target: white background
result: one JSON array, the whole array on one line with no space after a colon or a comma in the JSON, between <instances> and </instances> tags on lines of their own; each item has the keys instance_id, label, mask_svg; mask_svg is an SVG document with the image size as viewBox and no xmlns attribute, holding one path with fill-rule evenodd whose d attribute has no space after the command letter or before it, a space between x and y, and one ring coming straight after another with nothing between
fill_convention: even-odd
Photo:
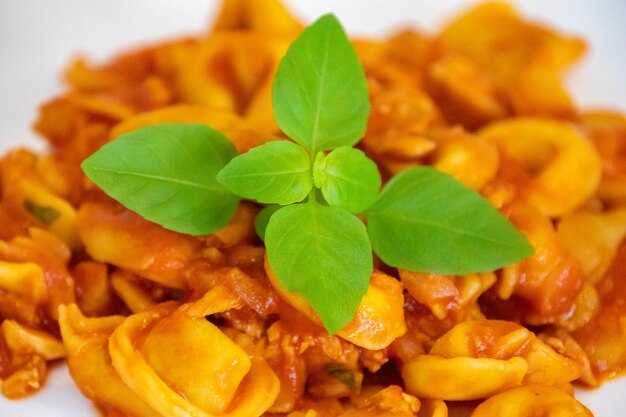
<instances>
[{"instance_id":1,"label":"white background","mask_svg":"<svg viewBox=\"0 0 626 417\"><path fill-rule=\"evenodd\" d=\"M80 53L100 62L117 52L153 41L207 30L219 1L201 0L166 1L162 0L0 0L0 152L17 145L41 148L42 144L29 128L36 116L36 109L44 100L61 91L60 74L70 58ZM583 64L567 78L576 100L583 107L616 108L626 112L626 0L591 1L587 0L521 0L515 2L525 15L551 24L566 31L584 36L589 43L590 51ZM462 8L476 2L461 0L314 0L284 0L303 20L309 22L325 12L335 12L349 32L360 35L381 35L405 26L416 26L430 33ZM96 414L91 405L79 395L62 367L53 377L43 392L25 401L9 402L0 397L0 417L88 417ZM601 417L622 417L618 403L626 393L626 379L605 385L598 392L583 392L578 396Z\"/></svg>"}]
</instances>

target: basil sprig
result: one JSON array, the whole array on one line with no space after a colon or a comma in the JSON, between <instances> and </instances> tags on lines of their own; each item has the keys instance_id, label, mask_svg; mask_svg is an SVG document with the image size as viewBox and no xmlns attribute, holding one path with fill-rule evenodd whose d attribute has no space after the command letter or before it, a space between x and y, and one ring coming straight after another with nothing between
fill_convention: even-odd
<instances>
[{"instance_id":1,"label":"basil sprig","mask_svg":"<svg viewBox=\"0 0 626 417\"><path fill-rule=\"evenodd\" d=\"M352 148L364 134L369 114L369 102L365 73L341 25L333 15L325 15L306 29L290 47L279 66L273 87L274 114L280 127L293 141L272 141L236 157L233 145L220 133L206 126L185 124L169 124L147 127L131 132L104 146L81 164L86 175L108 194L131 210L168 229L195 235L212 233L224 227L232 218L240 197L268 205L259 214L255 223L257 233L265 242L269 262L281 286L288 291L301 294L314 309L330 333L336 333L352 319L366 291L373 268L372 249L388 265L414 271L447 274L463 274L493 270L518 261L532 254L533 247L493 206L478 194L447 175L429 167L417 167L406 170L389 181L380 194L381 178L376 165L359 150ZM367 219L368 228L355 214Z\"/></svg>"}]
</instances>

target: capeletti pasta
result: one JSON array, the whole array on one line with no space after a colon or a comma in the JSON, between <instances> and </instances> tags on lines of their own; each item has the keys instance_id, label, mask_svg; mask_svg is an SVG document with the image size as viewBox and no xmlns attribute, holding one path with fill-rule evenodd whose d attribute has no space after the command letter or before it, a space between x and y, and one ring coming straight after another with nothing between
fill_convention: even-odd
<instances>
[{"instance_id":1,"label":"capeletti pasta","mask_svg":"<svg viewBox=\"0 0 626 417\"><path fill-rule=\"evenodd\" d=\"M44 154L16 148L0 159L0 376L4 396L15 400L41 390L51 364L64 359L78 388L108 417L273 417L444 417L460 412L473 417L546 415L592 416L573 396L573 383L594 388L626 367L626 242L626 119L622 114L576 109L561 82L562 73L585 52L585 42L522 19L508 4L492 3L477 6L431 37L408 29L385 39L348 41L335 17L325 16L307 29L276 0L226 0L209 34L172 41L132 51L99 66L75 59L66 70L67 92L42 105L35 128L50 145ZM197 201L179 188L157 198L149 193L155 178L163 182L180 151L195 160L186 143L207 143L204 134L212 141L205 168L211 178L176 183L213 193L205 224L188 220ZM273 173L274 188L251 186L240 178L266 176L260 167ZM320 80L349 86L327 103ZM315 109L314 135L306 136L308 108ZM132 154L142 139L154 151L152 156ZM150 157L164 163L162 173L148 175ZM297 70L298 56L311 57L309 72ZM104 167L102 160L112 151L120 168ZM398 208L403 204L421 211L419 218ZM171 202L188 204L174 216ZM177 143L168 156L157 148ZM346 111L352 116L338 122L334 115ZM290 251L303 234L302 251ZM306 86L318 94L308 103ZM145 183L125 182L130 173ZM280 164L295 166L288 176ZM105 170L114 171L117 177L102 177ZM313 58L322 50L323 65ZM363 123L350 131L354 119Z\"/></svg>"}]
</instances>

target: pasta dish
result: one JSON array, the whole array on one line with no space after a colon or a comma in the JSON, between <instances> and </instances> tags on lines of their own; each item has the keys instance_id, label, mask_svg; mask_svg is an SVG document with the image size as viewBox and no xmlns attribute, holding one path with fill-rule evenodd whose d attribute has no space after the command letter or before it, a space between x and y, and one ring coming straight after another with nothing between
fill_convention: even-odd
<instances>
[{"instance_id":1,"label":"pasta dish","mask_svg":"<svg viewBox=\"0 0 626 417\"><path fill-rule=\"evenodd\" d=\"M574 396L574 386L597 387L624 372L626 356L626 116L615 112L577 109L561 80L564 72L586 52L585 41L523 19L509 4L484 3L461 15L431 37L408 28L385 39L348 39L336 17L327 14L308 27L293 17L278 0L223 0L219 15L207 34L165 42L126 52L99 66L78 57L65 69L66 91L41 106L35 128L49 148L42 153L17 148L0 157L0 379L3 396L14 400L38 394L54 364L65 360L76 385L106 417L302 417L593 416Z\"/></svg>"}]
</instances>

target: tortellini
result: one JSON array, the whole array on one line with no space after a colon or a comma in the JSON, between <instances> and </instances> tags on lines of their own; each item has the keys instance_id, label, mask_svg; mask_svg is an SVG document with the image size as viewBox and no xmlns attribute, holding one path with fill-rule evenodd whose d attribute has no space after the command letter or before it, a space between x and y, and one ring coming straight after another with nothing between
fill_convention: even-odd
<instances>
[{"instance_id":1,"label":"tortellini","mask_svg":"<svg viewBox=\"0 0 626 417\"><path fill-rule=\"evenodd\" d=\"M213 416L261 416L273 403L279 391L278 379L263 358L251 356L207 320L207 316L240 306L240 301L224 287L215 287L197 301L181 305L175 302L162 303L126 318L118 316L94 319L86 319L75 306L63 307L61 325L69 357L68 361L72 374L83 391L94 395L94 400L106 408L118 409L135 415L190 416L206 417ZM92 345L88 350L84 344Z\"/></svg>"},{"instance_id":2,"label":"tortellini","mask_svg":"<svg viewBox=\"0 0 626 417\"><path fill-rule=\"evenodd\" d=\"M128 269L146 278L163 285L175 288L184 288L186 284L180 272L185 265L196 256L201 244L195 239L166 230L111 202L104 203L84 203L78 211L78 222L81 238L87 251L93 259Z\"/></svg>"},{"instance_id":3,"label":"tortellini","mask_svg":"<svg viewBox=\"0 0 626 417\"><path fill-rule=\"evenodd\" d=\"M593 195L600 183L601 171L601 161L597 151L589 140L567 123L534 118L518 118L492 124L479 131L480 137L495 144L503 155L521 165L527 174L527 178L520 179L523 183L521 190L525 199L543 214L552 217L559 217L577 208Z\"/></svg>"},{"instance_id":4,"label":"tortellini","mask_svg":"<svg viewBox=\"0 0 626 417\"><path fill-rule=\"evenodd\" d=\"M511 322L491 320L462 322L438 339L427 354L419 356L402 365L402 373L408 392L422 398L450 400L471 400L489 397L503 390L530 383L539 383L556 386L563 386L576 379L580 373L578 366L575 362L557 353L525 328Z\"/></svg>"},{"instance_id":5,"label":"tortellini","mask_svg":"<svg viewBox=\"0 0 626 417\"><path fill-rule=\"evenodd\" d=\"M541 385L523 385L525 386L511 389L495 395L479 405L471 415L471 417L489 417L496 416L519 417L533 416L558 417L562 416L579 417L592 417L593 415L590 411L571 396L558 389L549 386Z\"/></svg>"},{"instance_id":6,"label":"tortellini","mask_svg":"<svg viewBox=\"0 0 626 417\"><path fill-rule=\"evenodd\" d=\"M356 345L373 350L382 349L388 346L397 338L405 334L406 328L404 320L402 286L397 280L379 271L374 271L370 279L368 290L364 296L353 320L338 332L338 335ZM281 288L266 258L265 269L272 285L288 303L314 321L319 323L320 321L313 309L309 306L301 295L288 292Z\"/></svg>"},{"instance_id":7,"label":"tortellini","mask_svg":"<svg viewBox=\"0 0 626 417\"><path fill-rule=\"evenodd\" d=\"M66 352L61 341L47 333L43 331L20 324L14 320L6 319L2 322L0 336L0 365L4 379L2 383L2 393L8 398L17 399L29 394L41 388L47 376L48 370L47 362L65 358Z\"/></svg>"},{"instance_id":8,"label":"tortellini","mask_svg":"<svg viewBox=\"0 0 626 417\"><path fill-rule=\"evenodd\" d=\"M108 347L110 337L113 332L124 320L124 316L114 316L94 318L85 318L75 304L60 307L60 325L67 356L68 366L72 377L81 391L89 398L105 410L113 410L139 417L151 417L155 415L154 411L122 381L112 365Z\"/></svg>"}]
</instances>

